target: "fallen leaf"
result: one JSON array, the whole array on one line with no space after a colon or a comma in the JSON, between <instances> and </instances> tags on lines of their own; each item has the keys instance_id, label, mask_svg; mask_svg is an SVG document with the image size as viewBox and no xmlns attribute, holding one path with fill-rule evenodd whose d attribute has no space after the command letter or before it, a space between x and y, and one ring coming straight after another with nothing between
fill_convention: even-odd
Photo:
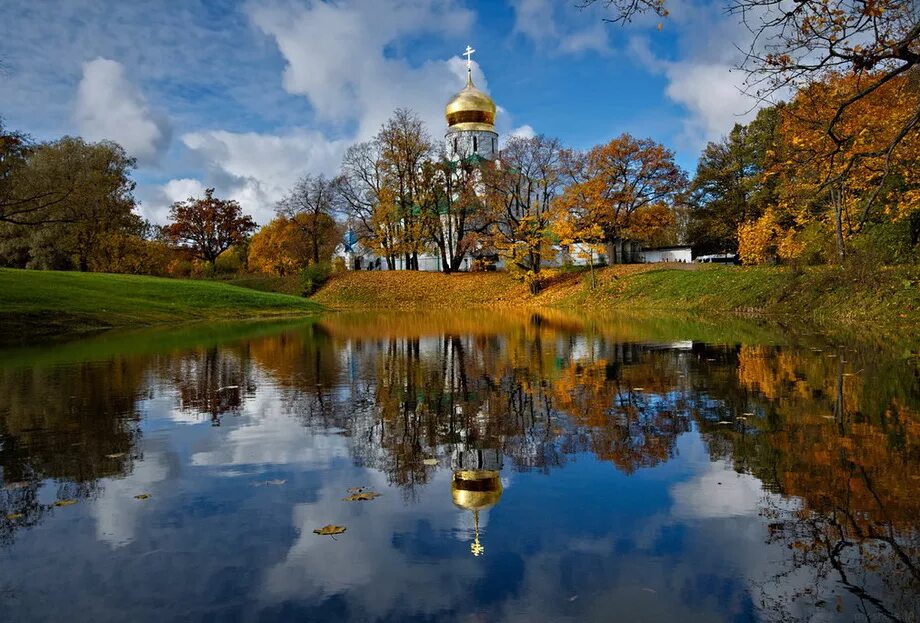
<instances>
[{"instance_id":1,"label":"fallen leaf","mask_svg":"<svg viewBox=\"0 0 920 623\"><path fill-rule=\"evenodd\" d=\"M343 499L343 501L369 501L381 496L381 494L375 492L369 491L355 493Z\"/></svg>"},{"instance_id":2,"label":"fallen leaf","mask_svg":"<svg viewBox=\"0 0 920 623\"><path fill-rule=\"evenodd\" d=\"M427 458L423 460L424 465L433 466L438 465L438 459L434 458Z\"/></svg>"},{"instance_id":3,"label":"fallen leaf","mask_svg":"<svg viewBox=\"0 0 920 623\"><path fill-rule=\"evenodd\" d=\"M731 421L721 420L723 421L718 421L717 424L722 425L729 425L733 423Z\"/></svg>"},{"instance_id":4,"label":"fallen leaf","mask_svg":"<svg viewBox=\"0 0 920 623\"><path fill-rule=\"evenodd\" d=\"M12 513L7 515L6 516L7 519L13 521L20 519L24 517L24 513Z\"/></svg>"},{"instance_id":5,"label":"fallen leaf","mask_svg":"<svg viewBox=\"0 0 920 623\"><path fill-rule=\"evenodd\" d=\"M77 503L77 500L73 499L61 499L63 500L58 500L54 502L54 506L62 507L72 505Z\"/></svg>"},{"instance_id":6,"label":"fallen leaf","mask_svg":"<svg viewBox=\"0 0 920 623\"><path fill-rule=\"evenodd\" d=\"M645 390L644 389L643 387L635 387L634 386L633 391L637 392L641 392Z\"/></svg>"},{"instance_id":7,"label":"fallen leaf","mask_svg":"<svg viewBox=\"0 0 920 623\"><path fill-rule=\"evenodd\" d=\"M149 498L151 494L143 493L141 494L135 495L134 498L138 500L145 500Z\"/></svg>"},{"instance_id":8,"label":"fallen leaf","mask_svg":"<svg viewBox=\"0 0 920 623\"><path fill-rule=\"evenodd\" d=\"M326 535L331 536L343 533L347 530L344 526L333 525L331 524L318 529L314 529L313 533L326 536Z\"/></svg>"}]
</instances>

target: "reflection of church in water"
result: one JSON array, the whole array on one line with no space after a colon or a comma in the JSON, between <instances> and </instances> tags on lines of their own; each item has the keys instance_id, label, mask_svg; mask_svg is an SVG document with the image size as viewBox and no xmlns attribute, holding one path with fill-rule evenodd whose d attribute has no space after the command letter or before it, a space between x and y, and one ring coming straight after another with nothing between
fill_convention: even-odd
<instances>
[{"instance_id":1,"label":"reflection of church in water","mask_svg":"<svg viewBox=\"0 0 920 623\"><path fill-rule=\"evenodd\" d=\"M474 540L471 546L471 551L474 556L479 556L486 550L480 541L480 512L491 508L500 500L503 490L500 478L500 471L502 463L502 455L500 450L491 450L455 451L451 457L454 470L451 486L452 501L457 507L472 512L474 520Z\"/></svg>"}]
</instances>

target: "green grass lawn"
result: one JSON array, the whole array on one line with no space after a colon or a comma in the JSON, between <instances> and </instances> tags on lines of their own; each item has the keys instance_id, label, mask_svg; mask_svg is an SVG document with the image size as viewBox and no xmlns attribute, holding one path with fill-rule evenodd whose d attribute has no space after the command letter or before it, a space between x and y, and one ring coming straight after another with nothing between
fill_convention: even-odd
<instances>
[{"instance_id":1,"label":"green grass lawn","mask_svg":"<svg viewBox=\"0 0 920 623\"><path fill-rule=\"evenodd\" d=\"M130 275L0 269L0 341L8 342L23 341L39 336L72 333L111 327L126 327L201 320L223 320L304 315L320 312L322 307L300 297L264 292L208 281L169 279Z\"/></svg>"}]
</instances>

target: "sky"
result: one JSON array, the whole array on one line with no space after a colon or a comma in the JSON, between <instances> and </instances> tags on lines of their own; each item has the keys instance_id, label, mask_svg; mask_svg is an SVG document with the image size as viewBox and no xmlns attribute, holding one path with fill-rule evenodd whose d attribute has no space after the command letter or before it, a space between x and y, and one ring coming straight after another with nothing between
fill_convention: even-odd
<instances>
[{"instance_id":1,"label":"sky","mask_svg":"<svg viewBox=\"0 0 920 623\"><path fill-rule=\"evenodd\" d=\"M576 0L157 0L3 0L0 36L0 114L6 126L46 141L66 134L119 142L137 161L135 195L145 218L163 224L171 204L215 187L217 196L236 199L261 225L272 219L274 203L305 173L335 175L347 146L371 138L396 107L415 109L436 139L446 130L442 107L465 82L465 45L473 45L474 79L499 105L497 129L501 136L541 134L557 137L570 147L585 149L625 133L657 140L675 151L679 164L692 173L701 147L752 117L756 103L741 93L743 74L733 70L748 33L718 0L673 0L668 18L642 17L625 26L604 22L604 3L582 10Z\"/></svg>"}]
</instances>

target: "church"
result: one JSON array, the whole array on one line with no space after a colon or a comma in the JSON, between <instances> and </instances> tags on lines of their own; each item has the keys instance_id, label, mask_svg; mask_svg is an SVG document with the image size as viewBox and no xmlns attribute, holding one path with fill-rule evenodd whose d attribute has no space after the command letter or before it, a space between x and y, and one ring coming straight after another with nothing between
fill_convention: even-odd
<instances>
[{"instance_id":1,"label":"church","mask_svg":"<svg viewBox=\"0 0 920 623\"><path fill-rule=\"evenodd\" d=\"M467 58L467 77L465 86L449 100L445 108L447 128L444 139L444 152L449 160L456 161L473 157L491 161L499 154L498 141L499 136L495 129L496 105L490 96L476 87L473 81L471 56L475 51L468 45L464 54ZM336 257L342 257L348 270L387 270L386 262L363 245L353 231L348 230L342 244L336 249ZM424 271L439 271L443 270L441 257L436 253L420 253L418 260L418 269ZM468 253L462 262L460 270L464 271L472 269L473 257ZM400 270L405 269L405 258L397 257L395 269Z\"/></svg>"},{"instance_id":2,"label":"church","mask_svg":"<svg viewBox=\"0 0 920 623\"><path fill-rule=\"evenodd\" d=\"M444 153L449 160L456 162L472 158L493 162L499 155L499 136L495 128L497 106L489 95L476 87L473 81L471 56L476 51L468 45L464 54L467 60L467 76L465 86L448 101L445 108L446 132L444 138ZM362 244L353 230L349 229L335 252L335 256L342 259L348 270L388 270L386 261ZM647 258L644 251L638 243L627 241L619 241L613 245L608 245L608 257L604 255L596 258L597 263L622 263L666 261L654 254ZM565 263L586 265L588 253L580 253L578 249L564 249L556 247L555 257L546 258L542 264L548 267L561 265ZM418 255L418 270L436 272L443 271L441 256L434 252L425 252ZM467 253L460 265L459 270L466 271L473 269L475 259L472 253ZM494 254L488 263L495 269L504 268L502 259ZM395 270L406 269L406 259L401 256L395 259ZM687 255L689 261L690 247L679 247L681 256ZM446 215L441 218L451 218Z\"/></svg>"}]
</instances>

